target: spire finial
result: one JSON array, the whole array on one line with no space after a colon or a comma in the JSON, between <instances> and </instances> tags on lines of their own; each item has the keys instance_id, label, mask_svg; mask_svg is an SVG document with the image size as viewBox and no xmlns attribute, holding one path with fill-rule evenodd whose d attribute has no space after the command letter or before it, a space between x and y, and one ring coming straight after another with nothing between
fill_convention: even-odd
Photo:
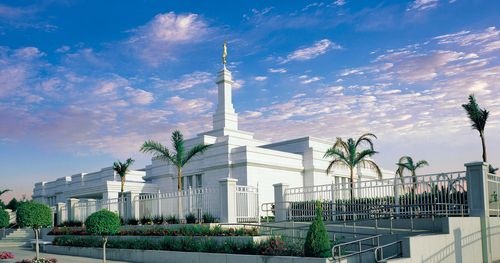
<instances>
[{"instance_id":1,"label":"spire finial","mask_svg":"<svg viewBox=\"0 0 500 263\"><path fill-rule=\"evenodd\" d=\"M225 68L226 63L227 51L227 41L224 41L223 47L223 51L222 58L223 65Z\"/></svg>"}]
</instances>

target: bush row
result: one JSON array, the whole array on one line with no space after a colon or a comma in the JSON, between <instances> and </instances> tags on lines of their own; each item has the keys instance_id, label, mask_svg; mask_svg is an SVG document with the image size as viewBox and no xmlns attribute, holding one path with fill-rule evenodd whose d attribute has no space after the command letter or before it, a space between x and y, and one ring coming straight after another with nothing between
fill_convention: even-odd
<instances>
[{"instance_id":1,"label":"bush row","mask_svg":"<svg viewBox=\"0 0 500 263\"><path fill-rule=\"evenodd\" d=\"M223 243L220 243L209 237L203 238L184 237L181 240L170 237L166 237L160 241L144 239L124 240L109 240L107 244L108 248L127 249L156 250L199 252L221 253L234 254L264 255L275 256L304 256L304 245L303 241L291 239L287 239L276 236L265 241L257 242L240 242L229 240ZM76 237L63 236L55 238L53 244L59 246L90 247L102 247L102 239L97 237Z\"/></svg>"},{"instance_id":2,"label":"bush row","mask_svg":"<svg viewBox=\"0 0 500 263\"><path fill-rule=\"evenodd\" d=\"M121 227L117 235L124 236L259 236L259 231L257 227L236 228L223 228L220 226L211 227L207 225L186 225L176 228L165 226L154 226L132 227ZM54 227L49 233L49 235L91 235L86 231L85 227Z\"/></svg>"},{"instance_id":3,"label":"bush row","mask_svg":"<svg viewBox=\"0 0 500 263\"><path fill-rule=\"evenodd\" d=\"M139 219L136 218L126 219L121 218L121 225L155 225L174 224L178 224L182 221L175 216L162 216L146 217L146 216ZM194 213L188 213L185 217L185 223L189 224L202 223L218 223L220 220L216 217L209 213L204 213L201 219L197 218ZM59 224L58 223L58 227L80 227L84 224L80 221L76 220L71 220L69 221L65 221Z\"/></svg>"}]
</instances>

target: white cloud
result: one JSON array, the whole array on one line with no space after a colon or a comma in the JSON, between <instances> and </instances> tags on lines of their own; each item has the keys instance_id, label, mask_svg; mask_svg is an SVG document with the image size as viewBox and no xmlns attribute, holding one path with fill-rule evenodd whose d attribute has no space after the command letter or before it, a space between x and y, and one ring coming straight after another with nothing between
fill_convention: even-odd
<instances>
[{"instance_id":1,"label":"white cloud","mask_svg":"<svg viewBox=\"0 0 500 263\"><path fill-rule=\"evenodd\" d=\"M338 0L334 1L334 4L338 6L342 6L346 4L346 1L344 0Z\"/></svg>"},{"instance_id":2,"label":"white cloud","mask_svg":"<svg viewBox=\"0 0 500 263\"><path fill-rule=\"evenodd\" d=\"M145 25L132 30L133 36L127 42L141 57L149 62L153 65L157 65L167 59L171 60L176 58L173 52L180 46L193 44L205 39L205 37L211 30L205 20L198 15L193 13L183 14L177 14L172 12L157 15Z\"/></svg>"},{"instance_id":3,"label":"white cloud","mask_svg":"<svg viewBox=\"0 0 500 263\"><path fill-rule=\"evenodd\" d=\"M177 112L188 115L193 115L200 114L206 112L212 108L213 104L212 102L205 99L206 98L186 99L182 98L178 96L173 96L166 101L166 104L169 110Z\"/></svg>"},{"instance_id":4,"label":"white cloud","mask_svg":"<svg viewBox=\"0 0 500 263\"><path fill-rule=\"evenodd\" d=\"M296 50L287 56L281 63L286 63L292 61L303 61L312 59L324 54L328 51L332 49L341 49L341 46L327 39L323 39L315 42L311 47L302 48Z\"/></svg>"},{"instance_id":5,"label":"white cloud","mask_svg":"<svg viewBox=\"0 0 500 263\"><path fill-rule=\"evenodd\" d=\"M242 80L238 79L240 80L233 80L233 83L232 88L236 90L239 89L240 89L244 86L245 82L246 81Z\"/></svg>"},{"instance_id":6,"label":"white cloud","mask_svg":"<svg viewBox=\"0 0 500 263\"><path fill-rule=\"evenodd\" d=\"M126 90L126 94L130 99L132 103L142 105L146 105L151 104L154 100L154 95L150 92L140 89L135 89L130 87L126 87L125 90Z\"/></svg>"},{"instance_id":7,"label":"white cloud","mask_svg":"<svg viewBox=\"0 0 500 263\"><path fill-rule=\"evenodd\" d=\"M254 79L257 81L263 81L267 80L268 77L264 76L256 76Z\"/></svg>"},{"instance_id":8,"label":"white cloud","mask_svg":"<svg viewBox=\"0 0 500 263\"><path fill-rule=\"evenodd\" d=\"M309 84L313 82L319 81L321 78L316 76L314 77L308 78L303 80L302 82L301 80L301 84Z\"/></svg>"},{"instance_id":9,"label":"white cloud","mask_svg":"<svg viewBox=\"0 0 500 263\"><path fill-rule=\"evenodd\" d=\"M178 80L170 81L163 84L167 86L167 88L174 91L179 90L183 90L190 89L196 86L208 83L213 83L215 80L212 74L207 72L205 72L195 71L195 72L187 74L182 75Z\"/></svg>"},{"instance_id":10,"label":"white cloud","mask_svg":"<svg viewBox=\"0 0 500 263\"><path fill-rule=\"evenodd\" d=\"M288 71L284 68L270 68L267 70L271 73L285 73Z\"/></svg>"},{"instance_id":11,"label":"white cloud","mask_svg":"<svg viewBox=\"0 0 500 263\"><path fill-rule=\"evenodd\" d=\"M414 0L409 6L407 9L407 11L415 10L420 11L426 10L434 8L438 5L438 0Z\"/></svg>"},{"instance_id":12,"label":"white cloud","mask_svg":"<svg viewBox=\"0 0 500 263\"><path fill-rule=\"evenodd\" d=\"M455 33L451 34L447 34L435 37L434 38L440 44L457 44L461 46L468 46L472 45L483 44L487 42L500 39L499 38L500 31L497 30L496 27L489 27L484 30L485 31L472 33L471 31L462 31Z\"/></svg>"}]
</instances>

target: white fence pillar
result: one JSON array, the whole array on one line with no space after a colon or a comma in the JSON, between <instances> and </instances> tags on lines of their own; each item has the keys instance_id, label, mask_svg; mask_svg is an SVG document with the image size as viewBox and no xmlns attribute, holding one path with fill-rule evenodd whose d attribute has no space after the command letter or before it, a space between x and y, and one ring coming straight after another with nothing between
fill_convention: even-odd
<instances>
[{"instance_id":1,"label":"white fence pillar","mask_svg":"<svg viewBox=\"0 0 500 263\"><path fill-rule=\"evenodd\" d=\"M488 237L489 225L489 206L488 183L488 164L482 162L466 163L466 167L467 185L467 199L469 210L469 215L472 216L480 217L481 227L482 250L483 262L491 262L491 245Z\"/></svg>"},{"instance_id":2,"label":"white fence pillar","mask_svg":"<svg viewBox=\"0 0 500 263\"><path fill-rule=\"evenodd\" d=\"M67 220L70 221L75 220L78 211L75 210L77 210L75 206L78 202L80 200L73 198L69 198L67 201Z\"/></svg>"},{"instance_id":3,"label":"white fence pillar","mask_svg":"<svg viewBox=\"0 0 500 263\"><path fill-rule=\"evenodd\" d=\"M219 179L220 197L221 207L220 212L221 210L220 221L222 223L237 223L236 212L236 187L237 179L229 178L224 178L220 180Z\"/></svg>"},{"instance_id":4,"label":"white fence pillar","mask_svg":"<svg viewBox=\"0 0 500 263\"><path fill-rule=\"evenodd\" d=\"M283 183L273 184L274 190L274 202L275 208L274 206L275 214L275 222L287 221L287 212L289 204L286 202L285 197L285 190L288 189L289 185Z\"/></svg>"}]
</instances>

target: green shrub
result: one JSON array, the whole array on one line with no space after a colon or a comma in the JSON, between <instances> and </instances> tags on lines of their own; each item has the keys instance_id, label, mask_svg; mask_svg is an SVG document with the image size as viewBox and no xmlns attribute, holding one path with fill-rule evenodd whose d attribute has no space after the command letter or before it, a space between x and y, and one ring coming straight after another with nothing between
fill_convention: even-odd
<instances>
[{"instance_id":1,"label":"green shrub","mask_svg":"<svg viewBox=\"0 0 500 263\"><path fill-rule=\"evenodd\" d=\"M143 217L140 219L141 225L149 225L153 224L153 223L152 219L144 216L145 217Z\"/></svg>"},{"instance_id":2,"label":"green shrub","mask_svg":"<svg viewBox=\"0 0 500 263\"><path fill-rule=\"evenodd\" d=\"M0 211L0 228L5 228L9 226L10 217L8 212L2 209Z\"/></svg>"},{"instance_id":3,"label":"green shrub","mask_svg":"<svg viewBox=\"0 0 500 263\"><path fill-rule=\"evenodd\" d=\"M127 222L128 225L137 225L139 224L139 220L135 218L130 218L132 219L128 219Z\"/></svg>"},{"instance_id":4,"label":"green shrub","mask_svg":"<svg viewBox=\"0 0 500 263\"><path fill-rule=\"evenodd\" d=\"M194 213L188 213L185 218L186 219L186 223L189 224L195 224L196 222L196 217Z\"/></svg>"},{"instance_id":5,"label":"green shrub","mask_svg":"<svg viewBox=\"0 0 500 263\"><path fill-rule=\"evenodd\" d=\"M211 214L207 212L203 214L202 218L204 223L216 223L218 221L216 217L215 217Z\"/></svg>"},{"instance_id":6,"label":"green shrub","mask_svg":"<svg viewBox=\"0 0 500 263\"><path fill-rule=\"evenodd\" d=\"M117 214L104 209L90 215L85 221L86 231L92 234L102 236L103 240L103 246L102 244L103 252L103 262L106 262L106 247L108 236L116 234L119 232L121 226L121 222L120 218Z\"/></svg>"},{"instance_id":7,"label":"green shrub","mask_svg":"<svg viewBox=\"0 0 500 263\"><path fill-rule=\"evenodd\" d=\"M19 227L28 227L33 229L35 233L36 243L35 245L36 249L36 259L40 258L39 257L39 245L40 229L43 227L48 227L52 225L52 211L47 205L39 203L32 201L24 202L17 208L16 215L16 221Z\"/></svg>"},{"instance_id":8,"label":"green shrub","mask_svg":"<svg viewBox=\"0 0 500 263\"><path fill-rule=\"evenodd\" d=\"M166 222L169 224L179 224L179 219L174 215L167 217Z\"/></svg>"},{"instance_id":9,"label":"green shrub","mask_svg":"<svg viewBox=\"0 0 500 263\"><path fill-rule=\"evenodd\" d=\"M316 217L310 226L307 234L306 239L304 246L304 252L305 256L314 257L327 257L331 256L331 245L327 231L323 222L323 215L321 207L321 203L318 201L316 204Z\"/></svg>"},{"instance_id":10,"label":"green shrub","mask_svg":"<svg viewBox=\"0 0 500 263\"><path fill-rule=\"evenodd\" d=\"M152 222L154 223L152 224L160 225L164 223L165 221L164 217L163 216L162 214L161 216L157 216L153 217Z\"/></svg>"}]
</instances>

